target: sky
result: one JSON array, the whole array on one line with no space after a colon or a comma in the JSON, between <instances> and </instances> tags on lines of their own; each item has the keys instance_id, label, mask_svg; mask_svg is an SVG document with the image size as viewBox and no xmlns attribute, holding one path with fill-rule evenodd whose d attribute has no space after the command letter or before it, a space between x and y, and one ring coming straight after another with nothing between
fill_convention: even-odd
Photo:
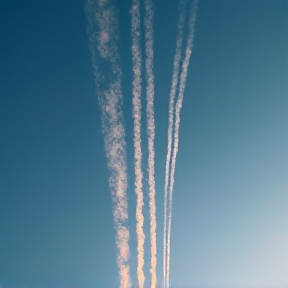
<instances>
[{"instance_id":1,"label":"sky","mask_svg":"<svg viewBox=\"0 0 288 288\"><path fill-rule=\"evenodd\" d=\"M283 288L288 286L288 177L288 1L200 0L198 9L193 51L190 62L181 117L179 147L175 176L171 244L171 288ZM112 214L112 208L100 115L88 42L84 1L0 1L0 260L0 288L68 287L91 288L117 288L119 282L116 261L115 231ZM155 143L155 170L157 215L158 281L162 276L163 197L167 146L168 106L177 32L178 0L155 0L154 41L155 109L156 134ZM126 131L129 211L131 280L136 281L135 202L133 160L132 78L130 0L116 1L119 24L119 51L123 75L122 88L124 99L123 107ZM144 183L144 229L147 235L144 271L149 285L149 229L148 186ZM146 117L143 112L143 170L147 165Z\"/></svg>"}]
</instances>

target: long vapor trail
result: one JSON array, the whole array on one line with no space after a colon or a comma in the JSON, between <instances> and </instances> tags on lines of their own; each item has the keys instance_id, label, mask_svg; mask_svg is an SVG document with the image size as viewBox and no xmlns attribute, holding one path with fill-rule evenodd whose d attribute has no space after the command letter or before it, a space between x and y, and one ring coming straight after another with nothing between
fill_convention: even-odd
<instances>
[{"instance_id":1,"label":"long vapor trail","mask_svg":"<svg viewBox=\"0 0 288 288\"><path fill-rule=\"evenodd\" d=\"M145 65L146 69L146 78L147 84L146 91L147 109L146 107L147 117L147 124L148 146L148 171L149 193L150 222L150 233L151 255L151 288L156 288L157 284L156 270L157 260L157 250L156 227L156 212L155 189L155 151L154 147L155 131L154 108L154 85L153 62L154 58L153 45L153 25L154 9L152 0L145 0L144 4L145 10L144 27L145 25L145 47L146 61Z\"/></svg>"},{"instance_id":2,"label":"long vapor trail","mask_svg":"<svg viewBox=\"0 0 288 288\"><path fill-rule=\"evenodd\" d=\"M165 177L164 196L164 216L163 251L163 280L162 278L163 283L163 287L166 287L167 263L167 206L168 196L169 170L171 159L172 142L172 138L174 111L174 101L177 87L178 83L178 77L180 68L180 64L181 54L183 43L183 32L185 23L186 15L186 10L185 8L187 0L181 0L179 8L178 33L176 44L176 50L174 58L173 72L172 75L172 83L170 92L169 107L168 133L168 143L166 161Z\"/></svg>"},{"instance_id":3,"label":"long vapor trail","mask_svg":"<svg viewBox=\"0 0 288 288\"><path fill-rule=\"evenodd\" d=\"M128 217L128 207L126 191L127 187L126 155L124 123L122 109L121 72L117 47L117 23L114 6L107 0L87 0L86 7L86 11L88 23L88 34L90 42L90 49L92 56L95 77L99 104L101 111L101 117L107 163L110 172L109 181L113 204L113 213L116 232L117 260L118 268L119 272L120 288L129 288L129 266L127 262L129 259L129 231L126 224Z\"/></svg>"},{"instance_id":4,"label":"long vapor trail","mask_svg":"<svg viewBox=\"0 0 288 288\"><path fill-rule=\"evenodd\" d=\"M166 284L169 288L170 266L170 246L171 230L172 208L172 199L174 180L175 167L176 163L176 158L178 150L179 138L180 114L181 109L184 96L184 92L186 83L187 73L188 68L192 51L195 31L196 15L198 4L198 0L194 0L191 7L191 12L189 22L189 29L186 47L185 52L185 57L182 64L180 78L179 92L178 97L175 108L175 125L173 139L173 151L171 163L170 177L169 190L169 211L167 239L167 271Z\"/></svg>"},{"instance_id":5,"label":"long vapor trail","mask_svg":"<svg viewBox=\"0 0 288 288\"><path fill-rule=\"evenodd\" d=\"M133 98L132 102L133 108L134 130L134 155L135 163L134 167L135 173L135 191L137 196L136 211L136 223L137 245L138 256L137 275L139 288L143 288L145 279L145 276L143 271L144 261L144 247L145 235L143 229L144 220L143 211L144 199L143 201L142 181L143 177L141 165L142 165L141 136L141 61L141 49L140 42L141 38L140 27L140 0L132 0L131 19L132 49L133 71L133 82L132 87Z\"/></svg>"}]
</instances>

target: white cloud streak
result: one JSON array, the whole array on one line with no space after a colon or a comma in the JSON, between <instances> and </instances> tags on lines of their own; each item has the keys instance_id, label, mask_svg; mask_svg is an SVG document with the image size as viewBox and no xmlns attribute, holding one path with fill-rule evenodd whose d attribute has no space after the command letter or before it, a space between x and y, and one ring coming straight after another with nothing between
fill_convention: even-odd
<instances>
[{"instance_id":1,"label":"white cloud streak","mask_svg":"<svg viewBox=\"0 0 288 288\"><path fill-rule=\"evenodd\" d=\"M141 40L140 19L140 0L132 0L131 17L132 50L133 72L133 78L132 89L133 97L132 104L133 108L134 130L134 160L135 182L135 190L137 198L136 203L136 225L138 261L137 266L137 275L139 288L144 288L145 276L143 271L144 263L144 248L145 236L143 228L144 221L143 210L144 201L143 197L142 184L143 175L141 166L142 164L141 137L141 82L141 69L142 61L140 41Z\"/></svg>"},{"instance_id":2,"label":"white cloud streak","mask_svg":"<svg viewBox=\"0 0 288 288\"><path fill-rule=\"evenodd\" d=\"M88 0L86 6L86 11L88 23L88 34L90 42L90 50L92 54L93 65L98 98L101 111L101 117L107 163L110 172L109 181L113 205L113 215L116 232L117 262L119 273L120 288L129 288L129 267L128 263L129 257L129 230L126 223L128 218L128 205L126 192L127 186L126 155L124 122L122 110L121 71L119 64L119 58L117 50L117 23L114 6L107 0Z\"/></svg>"},{"instance_id":3,"label":"white cloud streak","mask_svg":"<svg viewBox=\"0 0 288 288\"><path fill-rule=\"evenodd\" d=\"M168 193L169 175L171 158L172 144L172 138L174 115L174 101L176 93L176 89L178 84L178 77L180 69L180 64L181 54L183 43L183 32L185 23L186 15L186 10L185 8L187 0L181 0L179 7L178 33L176 44L176 50L173 64L172 83L170 92L169 107L168 132L168 143L166 160L165 175L164 198L164 220L163 243L163 276L162 283L163 287L166 287L167 263L167 209Z\"/></svg>"},{"instance_id":4,"label":"white cloud streak","mask_svg":"<svg viewBox=\"0 0 288 288\"><path fill-rule=\"evenodd\" d=\"M169 210L167 238L167 257L166 286L168 288L170 284L170 253L171 249L170 245L171 233L172 207L172 198L174 182L174 176L175 172L176 160L178 150L179 140L180 114L182 106L184 96L184 92L186 83L188 66L189 66L190 58L192 51L195 31L196 15L198 3L198 0L194 0L194 2L192 3L189 22L189 28L186 47L185 50L185 57L182 64L180 78L179 90L178 97L175 108L175 123L173 139L173 150L172 154L170 175L169 190Z\"/></svg>"},{"instance_id":5,"label":"white cloud streak","mask_svg":"<svg viewBox=\"0 0 288 288\"><path fill-rule=\"evenodd\" d=\"M144 0L145 14L144 22L145 30L145 34L146 74L146 82L147 80L146 92L147 108L146 106L147 120L148 151L148 172L149 194L150 222L150 234L151 256L151 288L156 288L157 284L156 268L157 264L157 249L156 226L157 226L156 219L155 178L155 150L154 146L155 132L154 105L154 83L153 62L154 58L153 45L153 25L154 9L152 0Z\"/></svg>"}]
</instances>

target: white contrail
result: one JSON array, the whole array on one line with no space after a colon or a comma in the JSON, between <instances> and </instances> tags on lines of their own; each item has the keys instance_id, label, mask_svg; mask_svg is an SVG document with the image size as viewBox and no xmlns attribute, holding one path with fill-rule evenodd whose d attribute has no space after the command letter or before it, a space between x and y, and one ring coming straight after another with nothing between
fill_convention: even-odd
<instances>
[{"instance_id":1,"label":"white contrail","mask_svg":"<svg viewBox=\"0 0 288 288\"><path fill-rule=\"evenodd\" d=\"M135 164L134 168L135 172L135 191L137 196L136 211L136 225L137 243L138 259L137 272L139 288L143 288L145 279L145 276L143 271L144 261L144 247L145 235L143 229L144 220L143 211L144 199L143 201L142 180L143 176L141 167L142 163L141 138L141 61L141 49L140 42L141 38L140 17L140 0L132 0L131 19L132 48L133 72L133 86L132 90L133 94L133 98L132 102L133 106L134 130L134 154Z\"/></svg>"},{"instance_id":2,"label":"white contrail","mask_svg":"<svg viewBox=\"0 0 288 288\"><path fill-rule=\"evenodd\" d=\"M182 104L184 96L184 92L186 83L187 73L188 68L192 51L195 31L196 13L198 4L198 0L194 0L191 7L191 12L189 22L189 30L188 34L186 47L185 52L185 57L182 64L180 78L179 92L178 97L175 108L175 125L173 139L173 151L171 163L170 179L169 188L169 209L167 241L167 268L166 287L169 287L170 265L170 246L171 230L172 208L172 197L174 181L174 177L176 161L176 158L178 150L179 138L180 115L180 111L182 107Z\"/></svg>"},{"instance_id":3,"label":"white contrail","mask_svg":"<svg viewBox=\"0 0 288 288\"><path fill-rule=\"evenodd\" d=\"M144 26L145 28L145 39L146 69L146 79L147 83L146 92L147 106L146 110L147 114L147 124L148 146L148 172L149 194L150 222L150 233L151 255L151 288L156 288L157 284L156 270L157 260L157 250L156 227L156 212L155 189L155 159L154 161L155 155L154 143L155 133L154 106L154 85L153 62L154 55L153 48L153 23L154 11L153 4L152 0L145 0L144 4L145 10Z\"/></svg>"},{"instance_id":4,"label":"white contrail","mask_svg":"<svg viewBox=\"0 0 288 288\"><path fill-rule=\"evenodd\" d=\"M177 87L178 83L178 77L180 68L180 64L181 54L183 42L183 32L186 16L186 10L185 8L187 0L181 0L179 7L178 33L176 44L176 52L175 52L173 69L172 78L172 82L170 94L169 107L168 133L168 143L166 161L165 177L164 196L164 221L163 244L163 287L166 287L167 253L167 204L168 198L167 200L169 178L170 164L171 160L172 140L173 123L174 109L174 101Z\"/></svg>"},{"instance_id":5,"label":"white contrail","mask_svg":"<svg viewBox=\"0 0 288 288\"><path fill-rule=\"evenodd\" d=\"M116 232L117 261L119 272L120 288L129 288L129 266L127 262L129 259L129 231L126 224L128 217L128 207L126 191L127 187L127 182L125 140L124 122L122 111L121 70L119 66L119 62L116 42L117 38L117 22L114 8L111 4L109 0L87 0L86 11L88 22L88 32L96 82L98 98L101 110L101 118L104 137L104 143L108 166L110 173L109 179L113 205L113 213Z\"/></svg>"}]
</instances>

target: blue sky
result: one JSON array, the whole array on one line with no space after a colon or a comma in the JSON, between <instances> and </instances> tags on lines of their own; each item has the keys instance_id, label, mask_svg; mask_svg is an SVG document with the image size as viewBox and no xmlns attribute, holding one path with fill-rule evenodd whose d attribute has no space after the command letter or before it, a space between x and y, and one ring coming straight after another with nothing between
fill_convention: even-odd
<instances>
[{"instance_id":1,"label":"blue sky","mask_svg":"<svg viewBox=\"0 0 288 288\"><path fill-rule=\"evenodd\" d=\"M176 166L171 243L171 286L177 288L199 287L204 288L283 287L288 285L288 226L287 222L288 182L288 83L288 1L223 1L201 0L199 5L193 51L190 63L181 118L179 150ZM83 1L0 1L0 252L0 284L2 288L67 287L117 287L118 281L114 227L99 109L96 97L91 58L89 50ZM158 278L161 279L162 249L163 195L168 123L168 103L177 30L178 1L155 0L155 62L156 178L158 233ZM136 279L135 197L134 192L131 91L132 74L129 2L125 0L119 5L120 51L123 73L123 86L129 184L128 190L131 239L131 278ZM147 251L145 271L149 279L149 255ZM147 140L143 129L143 150ZM144 212L146 220L149 214L147 206ZM144 227L149 235L147 221Z\"/></svg>"}]
</instances>

